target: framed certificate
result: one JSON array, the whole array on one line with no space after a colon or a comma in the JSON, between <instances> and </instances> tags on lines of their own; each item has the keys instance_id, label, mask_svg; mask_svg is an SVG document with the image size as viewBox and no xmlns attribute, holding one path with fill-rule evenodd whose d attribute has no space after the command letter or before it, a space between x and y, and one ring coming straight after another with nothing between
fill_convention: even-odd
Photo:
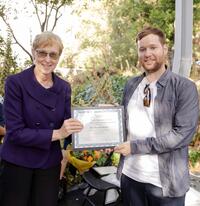
<instances>
[{"instance_id":1,"label":"framed certificate","mask_svg":"<svg viewBox=\"0 0 200 206\"><path fill-rule=\"evenodd\" d=\"M124 110L122 106L114 107L113 105L108 107L97 107L75 108L72 109L72 114L73 118L78 119L82 123L84 127L81 132L72 134L72 144L74 149L89 149L106 148L110 148L115 146L123 142L124 138Z\"/></svg>"}]
</instances>

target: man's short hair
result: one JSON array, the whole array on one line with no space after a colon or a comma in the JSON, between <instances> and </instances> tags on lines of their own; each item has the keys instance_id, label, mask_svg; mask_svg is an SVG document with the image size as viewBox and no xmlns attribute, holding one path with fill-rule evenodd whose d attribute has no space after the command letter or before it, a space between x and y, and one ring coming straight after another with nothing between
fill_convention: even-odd
<instances>
[{"instance_id":1,"label":"man's short hair","mask_svg":"<svg viewBox=\"0 0 200 206\"><path fill-rule=\"evenodd\" d=\"M138 33L136 39L136 43L143 38L150 34L153 34L158 36L161 44L164 45L166 43L166 39L165 35L163 31L157 28L153 27L145 27L142 31Z\"/></svg>"}]
</instances>

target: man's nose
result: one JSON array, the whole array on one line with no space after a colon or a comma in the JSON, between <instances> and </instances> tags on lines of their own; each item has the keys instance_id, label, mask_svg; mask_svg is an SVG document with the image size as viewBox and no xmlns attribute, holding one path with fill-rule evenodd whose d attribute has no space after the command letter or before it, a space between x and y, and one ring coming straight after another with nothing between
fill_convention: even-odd
<instances>
[{"instance_id":1,"label":"man's nose","mask_svg":"<svg viewBox=\"0 0 200 206\"><path fill-rule=\"evenodd\" d=\"M145 56L149 56L153 53L152 52L148 47L145 51Z\"/></svg>"}]
</instances>

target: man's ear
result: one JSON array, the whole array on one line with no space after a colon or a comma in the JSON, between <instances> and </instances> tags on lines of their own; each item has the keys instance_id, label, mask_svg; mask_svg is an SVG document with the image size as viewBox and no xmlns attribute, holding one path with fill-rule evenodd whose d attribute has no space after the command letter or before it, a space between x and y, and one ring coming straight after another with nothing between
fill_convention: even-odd
<instances>
[{"instance_id":1,"label":"man's ear","mask_svg":"<svg viewBox=\"0 0 200 206\"><path fill-rule=\"evenodd\" d=\"M165 56L167 56L168 52L168 48L166 44L163 45L164 51Z\"/></svg>"}]
</instances>

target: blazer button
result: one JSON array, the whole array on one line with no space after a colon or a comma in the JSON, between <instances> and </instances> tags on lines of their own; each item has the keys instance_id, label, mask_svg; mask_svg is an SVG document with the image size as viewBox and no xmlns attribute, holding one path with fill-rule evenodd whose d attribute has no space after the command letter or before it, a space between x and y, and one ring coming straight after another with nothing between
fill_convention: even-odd
<instances>
[{"instance_id":1,"label":"blazer button","mask_svg":"<svg viewBox=\"0 0 200 206\"><path fill-rule=\"evenodd\" d=\"M52 122L50 122L49 125L51 128L54 128L54 123Z\"/></svg>"},{"instance_id":2,"label":"blazer button","mask_svg":"<svg viewBox=\"0 0 200 206\"><path fill-rule=\"evenodd\" d=\"M51 108L51 111L54 112L55 112L55 108Z\"/></svg>"},{"instance_id":3,"label":"blazer button","mask_svg":"<svg viewBox=\"0 0 200 206\"><path fill-rule=\"evenodd\" d=\"M40 126L40 123L38 122L34 124L38 127Z\"/></svg>"}]
</instances>

